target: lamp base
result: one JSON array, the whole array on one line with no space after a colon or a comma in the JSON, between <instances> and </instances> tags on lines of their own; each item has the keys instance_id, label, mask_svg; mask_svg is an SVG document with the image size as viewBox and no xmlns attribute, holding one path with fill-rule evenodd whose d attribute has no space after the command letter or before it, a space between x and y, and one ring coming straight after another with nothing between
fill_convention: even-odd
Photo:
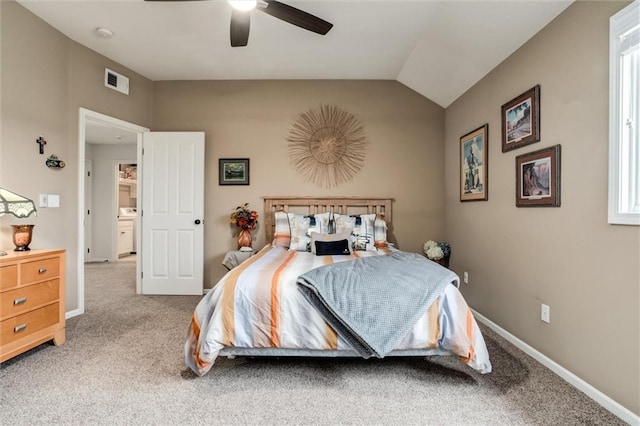
<instances>
[{"instance_id":1,"label":"lamp base","mask_svg":"<svg viewBox=\"0 0 640 426\"><path fill-rule=\"evenodd\" d=\"M29 245L32 239L32 232L34 225L29 224L27 225L12 225L13 231L13 240L15 247L14 251L30 251Z\"/></svg>"}]
</instances>

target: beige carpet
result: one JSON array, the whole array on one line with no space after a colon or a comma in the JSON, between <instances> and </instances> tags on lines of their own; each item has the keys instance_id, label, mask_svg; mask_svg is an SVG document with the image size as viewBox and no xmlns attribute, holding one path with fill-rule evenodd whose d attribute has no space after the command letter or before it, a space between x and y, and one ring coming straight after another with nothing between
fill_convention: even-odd
<instances>
[{"instance_id":1,"label":"beige carpet","mask_svg":"<svg viewBox=\"0 0 640 426\"><path fill-rule=\"evenodd\" d=\"M580 392L491 331L483 328L494 370L490 375L480 375L454 358L361 360L357 359L220 359L207 375L197 378L183 363L183 344L188 322L199 297L143 296L135 294L134 262L86 264L86 314L67 321L67 343L61 347L45 344L2 364L0 368L0 423L10 425L60 424L253 425L311 424L396 425L615 425L623 423Z\"/></svg>"}]
</instances>

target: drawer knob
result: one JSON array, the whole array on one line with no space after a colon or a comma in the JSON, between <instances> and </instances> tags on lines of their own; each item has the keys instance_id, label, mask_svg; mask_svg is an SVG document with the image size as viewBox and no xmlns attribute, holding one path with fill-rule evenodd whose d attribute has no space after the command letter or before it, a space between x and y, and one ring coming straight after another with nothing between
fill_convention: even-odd
<instances>
[{"instance_id":1,"label":"drawer knob","mask_svg":"<svg viewBox=\"0 0 640 426\"><path fill-rule=\"evenodd\" d=\"M18 305L23 304L27 301L27 298L25 297L22 297L14 299L14 305Z\"/></svg>"},{"instance_id":2,"label":"drawer knob","mask_svg":"<svg viewBox=\"0 0 640 426\"><path fill-rule=\"evenodd\" d=\"M22 331L26 329L27 328L27 324L25 323L23 324L21 324L15 327L14 328L14 333L17 333Z\"/></svg>"},{"instance_id":3,"label":"drawer knob","mask_svg":"<svg viewBox=\"0 0 640 426\"><path fill-rule=\"evenodd\" d=\"M41 274L47 272L47 268L46 267L42 267L40 268L39 268L38 272Z\"/></svg>"}]
</instances>

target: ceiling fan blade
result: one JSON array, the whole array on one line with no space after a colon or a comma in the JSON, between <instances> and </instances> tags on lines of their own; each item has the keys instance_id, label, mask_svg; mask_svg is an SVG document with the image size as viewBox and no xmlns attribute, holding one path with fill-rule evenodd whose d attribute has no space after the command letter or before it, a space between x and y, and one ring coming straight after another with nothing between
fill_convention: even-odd
<instances>
[{"instance_id":1,"label":"ceiling fan blade","mask_svg":"<svg viewBox=\"0 0 640 426\"><path fill-rule=\"evenodd\" d=\"M230 27L230 38L232 47L243 47L247 45L250 31L250 11L241 11L233 9L232 11Z\"/></svg>"},{"instance_id":2,"label":"ceiling fan blade","mask_svg":"<svg viewBox=\"0 0 640 426\"><path fill-rule=\"evenodd\" d=\"M258 6L256 9L296 26L323 35L325 35L334 25L320 18L298 9L274 0L265 0L266 7L262 7Z\"/></svg>"}]
</instances>

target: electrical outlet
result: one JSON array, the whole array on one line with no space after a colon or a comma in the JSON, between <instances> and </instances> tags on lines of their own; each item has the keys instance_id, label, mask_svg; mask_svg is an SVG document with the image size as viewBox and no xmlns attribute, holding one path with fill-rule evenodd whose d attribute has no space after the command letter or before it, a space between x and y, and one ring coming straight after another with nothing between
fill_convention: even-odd
<instances>
[{"instance_id":1,"label":"electrical outlet","mask_svg":"<svg viewBox=\"0 0 640 426\"><path fill-rule=\"evenodd\" d=\"M541 304L541 319L543 322L550 323L550 308L549 306L545 304Z\"/></svg>"},{"instance_id":2,"label":"electrical outlet","mask_svg":"<svg viewBox=\"0 0 640 426\"><path fill-rule=\"evenodd\" d=\"M469 284L469 273L465 271L464 273L463 271L463 281L465 284Z\"/></svg>"}]
</instances>

